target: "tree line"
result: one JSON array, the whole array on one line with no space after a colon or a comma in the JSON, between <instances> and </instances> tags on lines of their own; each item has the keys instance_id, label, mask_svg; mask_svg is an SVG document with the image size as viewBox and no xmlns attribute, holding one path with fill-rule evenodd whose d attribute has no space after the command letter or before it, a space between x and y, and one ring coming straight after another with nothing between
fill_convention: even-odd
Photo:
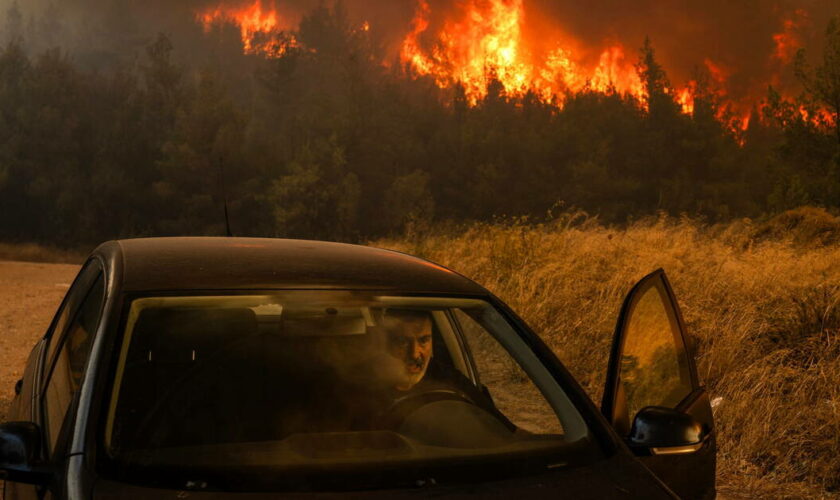
<instances>
[{"instance_id":1,"label":"tree line","mask_svg":"<svg viewBox=\"0 0 840 500\"><path fill-rule=\"evenodd\" d=\"M384 49L373 34L353 27L339 4L318 7L305 16L294 36L297 43L277 60L243 54L235 27L223 26L181 55L170 37L158 35L137 58L126 57L104 69L90 69L59 47L34 52L25 38L7 30L8 42L0 51L0 240L41 242L61 246L91 245L106 239L155 235L225 235L224 208L227 204L233 234L359 241L400 231L408 224L487 220L500 215L542 217L559 203L582 209L612 224L655 212L687 213L715 220L771 214L804 204L840 208L840 20L829 22L823 58L817 62L800 53L795 67L805 90L797 99L785 99L769 87L766 101L754 110L748 128L740 130L711 85L699 77L693 113L683 114L650 41L641 46L637 67L647 95L643 101L617 92L584 90L570 96L559 106L530 94L511 98L491 76L484 99L470 105L462 88L440 89L429 78L415 78L398 63L383 65Z\"/></svg>"}]
</instances>

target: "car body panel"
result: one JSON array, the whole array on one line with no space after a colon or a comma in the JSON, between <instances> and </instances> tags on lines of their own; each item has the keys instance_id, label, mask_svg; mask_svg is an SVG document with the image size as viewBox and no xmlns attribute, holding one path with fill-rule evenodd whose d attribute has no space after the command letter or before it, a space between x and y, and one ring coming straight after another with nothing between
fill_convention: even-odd
<instances>
[{"instance_id":1,"label":"car body panel","mask_svg":"<svg viewBox=\"0 0 840 500\"><path fill-rule=\"evenodd\" d=\"M28 357L25 367L24 373L21 379L20 391L16 394L11 403L8 415L8 420L29 421L34 421L35 409L34 410L35 400L34 395L36 392L34 389L38 382L38 370L45 346L45 342L42 338L33 348Z\"/></svg>"},{"instance_id":2,"label":"car body panel","mask_svg":"<svg viewBox=\"0 0 840 500\"><path fill-rule=\"evenodd\" d=\"M476 294L487 293L484 289L461 275L436 264L398 252L350 244L296 240L281 240L261 238L227 238L193 237L189 238L157 238L125 240L103 246L98 251L105 255L122 252L125 267L122 286L124 291L300 288L367 289L394 290L437 293Z\"/></svg>"}]
</instances>

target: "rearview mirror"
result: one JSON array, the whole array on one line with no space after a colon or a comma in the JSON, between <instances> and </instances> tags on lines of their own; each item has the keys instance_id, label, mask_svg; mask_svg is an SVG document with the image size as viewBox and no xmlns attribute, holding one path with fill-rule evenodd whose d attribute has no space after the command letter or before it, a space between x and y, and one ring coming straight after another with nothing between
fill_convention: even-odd
<instances>
[{"instance_id":1,"label":"rearview mirror","mask_svg":"<svg viewBox=\"0 0 840 500\"><path fill-rule=\"evenodd\" d=\"M640 410L634 418L628 440L628 444L636 451L645 451L655 455L692 453L700 449L706 439L707 434L702 425L689 415L670 408L655 406L648 406Z\"/></svg>"},{"instance_id":2,"label":"rearview mirror","mask_svg":"<svg viewBox=\"0 0 840 500\"><path fill-rule=\"evenodd\" d=\"M50 478L50 473L48 467L40 466L37 462L41 444L41 430L36 424L29 422L7 422L0 425L0 478L10 481L34 484L46 484Z\"/></svg>"}]
</instances>

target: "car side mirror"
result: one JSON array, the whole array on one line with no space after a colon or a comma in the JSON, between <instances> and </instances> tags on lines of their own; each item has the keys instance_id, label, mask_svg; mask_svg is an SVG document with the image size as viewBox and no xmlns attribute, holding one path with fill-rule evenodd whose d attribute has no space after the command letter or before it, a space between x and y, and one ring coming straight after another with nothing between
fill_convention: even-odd
<instances>
[{"instance_id":1,"label":"car side mirror","mask_svg":"<svg viewBox=\"0 0 840 500\"><path fill-rule=\"evenodd\" d=\"M634 418L627 442L634 451L656 455L693 453L702 447L707 437L707 433L702 424L689 415L670 408L655 406L648 406L640 410Z\"/></svg>"},{"instance_id":2,"label":"car side mirror","mask_svg":"<svg viewBox=\"0 0 840 500\"><path fill-rule=\"evenodd\" d=\"M51 479L50 469L38 463L38 457L41 445L41 430L36 424L29 422L8 422L0 424L0 479L4 479L9 481L33 484L45 484Z\"/></svg>"}]
</instances>

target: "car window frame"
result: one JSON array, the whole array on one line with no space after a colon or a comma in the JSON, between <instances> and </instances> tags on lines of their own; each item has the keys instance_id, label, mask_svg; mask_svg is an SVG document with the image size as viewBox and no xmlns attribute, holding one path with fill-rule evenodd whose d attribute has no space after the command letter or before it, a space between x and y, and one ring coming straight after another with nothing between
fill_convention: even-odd
<instances>
[{"instance_id":1,"label":"car window frame","mask_svg":"<svg viewBox=\"0 0 840 500\"><path fill-rule=\"evenodd\" d=\"M611 424L603 415L600 408L591 398L588 393L561 361L556 354L516 312L501 299L494 294L489 292L486 296L480 297L490 303L505 317L528 347L548 370L552 376L566 393L583 418L591 433L593 440L597 445L604 457L610 457L621 451L628 452L626 446L617 434Z\"/></svg>"},{"instance_id":2,"label":"car window frame","mask_svg":"<svg viewBox=\"0 0 840 500\"><path fill-rule=\"evenodd\" d=\"M601 405L601 412L616 432L623 437L629 433L631 424L635 416L630 414L626 398L625 390L621 377L620 357L624 354L627 337L627 328L638 303L648 290L655 289L665 308L672 331L672 338L675 348L679 351L678 360L680 371L687 370L690 389L679 402L670 408L679 410L692 401L698 391L703 387L700 382L695 361L692 354L692 346L682 314L673 289L663 269L660 268L650 273L637 282L626 295L619 314L614 331Z\"/></svg>"},{"instance_id":3,"label":"car window frame","mask_svg":"<svg viewBox=\"0 0 840 500\"><path fill-rule=\"evenodd\" d=\"M108 294L107 277L103 263L98 258L91 258L85 264L64 299L61 312L56 315L55 322L45 338L47 340L39 383L39 390L36 398L38 407L37 412L42 435L42 451L47 459L60 455L63 444L67 441L65 434L68 427L68 418L73 415L77 404L79 390L75 391L63 417L56 440L55 449L50 448L52 440L48 433L49 424L45 400L48 396L47 391L59 355L71 328L81 311L81 308L101 277L103 292L98 307L98 314L96 327L90 334L95 337L103 318L104 310ZM69 320L63 325L61 331L56 331L57 321L65 306L71 308L68 313ZM80 293L71 299L71 289ZM85 361L85 366L90 360L90 350ZM72 302L75 297L80 299ZM55 348L50 352L51 347Z\"/></svg>"},{"instance_id":4,"label":"car window frame","mask_svg":"<svg viewBox=\"0 0 840 500\"><path fill-rule=\"evenodd\" d=\"M476 375L476 368L473 363L472 357L467 349L458 325L454 320L454 316L449 309L432 311L433 319L439 332L444 345L442 348L446 349L451 357L456 369L468 380L478 386L478 381ZM445 326L447 331L443 331L442 326ZM454 341L454 345L450 343L450 340Z\"/></svg>"},{"instance_id":5,"label":"car window frame","mask_svg":"<svg viewBox=\"0 0 840 500\"><path fill-rule=\"evenodd\" d=\"M61 336L69 323L64 323L60 332L56 333L62 314L69 308L77 310L79 303L73 303L74 293L91 282L90 269L97 267L104 270L104 264L97 258L91 255L82 265L64 295L50 323L40 341L42 345L37 360L31 405L31 415L33 420L43 429L44 420L43 415L42 397L46 387L46 375L51 371L54 351L51 351L51 347L54 343L56 338ZM42 439L41 449L42 456L48 457L46 441ZM68 311L68 315L71 316L76 311Z\"/></svg>"},{"instance_id":6,"label":"car window frame","mask_svg":"<svg viewBox=\"0 0 840 500\"><path fill-rule=\"evenodd\" d=\"M56 348L56 342L61 343L68 327L94 282L99 272L104 273L104 267L99 259L90 258L82 266L64 296L47 330L42 338L45 343L41 365L41 376L38 386L39 396L43 391L47 382L44 375L51 372L55 360ZM61 318L66 310L69 318L61 327L61 331L57 331ZM75 300L81 294L81 300Z\"/></svg>"},{"instance_id":7,"label":"car window frame","mask_svg":"<svg viewBox=\"0 0 840 500\"><path fill-rule=\"evenodd\" d=\"M450 308L445 313L450 324L463 356L464 361L470 372L470 379L479 389L483 387L474 357L468 346L462 326L456 314Z\"/></svg>"}]
</instances>

